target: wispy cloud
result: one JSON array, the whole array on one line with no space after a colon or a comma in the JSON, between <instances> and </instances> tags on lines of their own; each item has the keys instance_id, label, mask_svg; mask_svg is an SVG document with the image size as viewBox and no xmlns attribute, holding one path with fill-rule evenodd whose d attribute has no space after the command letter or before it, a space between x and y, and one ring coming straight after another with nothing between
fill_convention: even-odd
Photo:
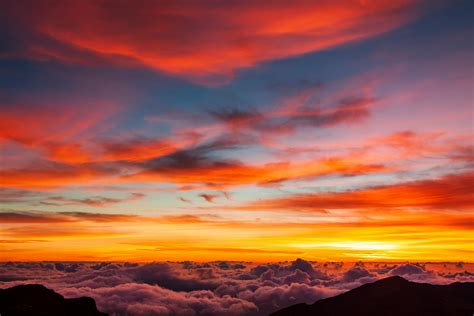
<instances>
[{"instance_id":1,"label":"wispy cloud","mask_svg":"<svg viewBox=\"0 0 474 316\"><path fill-rule=\"evenodd\" d=\"M14 46L7 46L9 55L45 60L59 60L67 63L141 65L206 82L223 82L222 76L230 77L234 71L266 61L304 54L363 39L389 31L404 24L414 17L416 1L399 0L388 3L348 1L337 3L312 3L297 1L291 4L275 3L270 7L247 2L222 4L218 6L209 1L194 5L187 3L147 3L144 7L132 4L125 6L116 6L113 2L89 3L74 1L67 7L46 5L35 2L29 3L28 10L25 6L4 4L3 8L12 19L7 20L9 29L22 29L28 36ZM124 15L128 16L126 27L123 23ZM38 13L33 16L28 13L33 11ZM233 12L231 17L227 12Z\"/></svg>"},{"instance_id":2,"label":"wispy cloud","mask_svg":"<svg viewBox=\"0 0 474 316\"><path fill-rule=\"evenodd\" d=\"M77 205L84 205L94 207L102 207L120 203L125 203L138 200L144 198L146 194L138 193L132 193L129 197L123 198L114 198L98 196L94 196L89 198L77 199L71 198L67 198L60 196L52 196L45 199L40 202L40 204L51 206Z\"/></svg>"},{"instance_id":3,"label":"wispy cloud","mask_svg":"<svg viewBox=\"0 0 474 316\"><path fill-rule=\"evenodd\" d=\"M466 173L446 175L438 179L423 180L343 192L318 193L297 195L257 202L251 208L290 210L308 212L319 212L323 210L352 209L367 209L381 212L399 209L418 209L425 210L429 209L442 210L468 210L474 208L474 200L472 199L471 184L474 179L474 173Z\"/></svg>"}]
</instances>

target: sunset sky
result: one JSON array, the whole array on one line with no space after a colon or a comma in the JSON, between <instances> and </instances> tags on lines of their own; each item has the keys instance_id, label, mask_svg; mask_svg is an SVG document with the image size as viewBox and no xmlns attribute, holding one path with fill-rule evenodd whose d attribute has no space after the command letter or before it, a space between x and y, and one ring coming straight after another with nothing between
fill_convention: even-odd
<instances>
[{"instance_id":1,"label":"sunset sky","mask_svg":"<svg viewBox=\"0 0 474 316\"><path fill-rule=\"evenodd\" d=\"M0 260L73 260L92 261L229 260L268 261L288 260L393 261L474 261L474 112L474 1L423 0L259 1L120 1L2 0L0 4Z\"/></svg>"}]
</instances>

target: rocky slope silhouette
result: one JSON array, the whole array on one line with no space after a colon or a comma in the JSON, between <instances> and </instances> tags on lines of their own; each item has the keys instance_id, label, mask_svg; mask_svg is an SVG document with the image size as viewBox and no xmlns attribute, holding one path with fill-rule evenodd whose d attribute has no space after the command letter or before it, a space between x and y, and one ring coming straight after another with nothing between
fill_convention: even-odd
<instances>
[{"instance_id":1,"label":"rocky slope silhouette","mask_svg":"<svg viewBox=\"0 0 474 316\"><path fill-rule=\"evenodd\" d=\"M94 300L89 297L83 297L70 299L66 299L61 295L41 285L34 284L28 285L20 285L5 289L0 289L0 315L3 316L67 316L107 316L107 314L98 311Z\"/></svg>"},{"instance_id":2,"label":"rocky slope silhouette","mask_svg":"<svg viewBox=\"0 0 474 316\"><path fill-rule=\"evenodd\" d=\"M271 316L340 316L370 316L374 315L393 316L470 316L474 316L474 283L455 283L448 285L436 285L410 282L400 276L394 276L364 285L337 296L321 300L311 305L299 304L291 306L271 314Z\"/></svg>"}]
</instances>

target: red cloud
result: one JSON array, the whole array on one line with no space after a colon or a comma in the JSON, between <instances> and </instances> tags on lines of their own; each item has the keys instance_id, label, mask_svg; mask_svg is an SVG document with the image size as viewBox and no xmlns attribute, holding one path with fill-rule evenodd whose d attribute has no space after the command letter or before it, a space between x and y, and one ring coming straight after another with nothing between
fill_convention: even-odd
<instances>
[{"instance_id":1,"label":"red cloud","mask_svg":"<svg viewBox=\"0 0 474 316\"><path fill-rule=\"evenodd\" d=\"M113 176L117 171L98 166L85 164L74 165L57 164L42 161L35 165L22 168L9 169L0 171L0 186L6 188L31 188L40 189L44 188L70 184L91 183L95 180L103 179L108 176Z\"/></svg>"},{"instance_id":2,"label":"red cloud","mask_svg":"<svg viewBox=\"0 0 474 316\"><path fill-rule=\"evenodd\" d=\"M417 181L371 188L339 193L330 193L297 195L288 197L269 200L255 203L251 208L287 210L314 211L319 212L323 209L372 209L383 210L410 208L433 209L474 209L474 201L471 187L474 180L474 172L467 172L465 173L447 175L438 179Z\"/></svg>"},{"instance_id":3,"label":"red cloud","mask_svg":"<svg viewBox=\"0 0 474 316\"><path fill-rule=\"evenodd\" d=\"M76 104L57 104L53 105L41 104L2 104L0 119L0 145L2 141L15 141L28 146L34 146L40 144L45 144L68 140L74 137L84 136L98 130L91 130L108 117L112 111L117 110L117 106L107 105L102 102L86 103L80 100L76 100ZM63 155L66 151L77 154L78 149L71 146L63 151ZM93 110L91 110L93 104Z\"/></svg>"},{"instance_id":4,"label":"red cloud","mask_svg":"<svg viewBox=\"0 0 474 316\"><path fill-rule=\"evenodd\" d=\"M341 1L275 1L271 6L253 1L225 2L202 1L198 2L180 1L165 2L147 1L138 3L119 1L68 1L67 5L58 1L24 1L20 4L7 1L3 8L11 18L10 23L25 31L29 29L30 35L23 35L23 43L17 45L10 54L19 54L42 59L59 59L66 62L99 63L106 61L130 64L137 63L174 74L208 79L213 76L230 75L237 69L249 67L261 62L303 54L366 38L388 31L401 25L413 16L416 0L370 1L345 0Z\"/></svg>"}]
</instances>

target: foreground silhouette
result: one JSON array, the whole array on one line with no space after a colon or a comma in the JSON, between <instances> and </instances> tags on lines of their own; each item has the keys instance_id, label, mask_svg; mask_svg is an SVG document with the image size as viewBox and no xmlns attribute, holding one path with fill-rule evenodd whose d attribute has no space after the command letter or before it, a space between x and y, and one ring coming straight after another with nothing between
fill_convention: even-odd
<instances>
[{"instance_id":1,"label":"foreground silhouette","mask_svg":"<svg viewBox=\"0 0 474 316\"><path fill-rule=\"evenodd\" d=\"M448 285L434 285L410 282L401 277L394 276L361 286L352 290L334 297L321 300L311 305L299 304L291 306L271 314L271 316L341 316L381 316L442 316L474 316L474 283L455 283Z\"/></svg>"},{"instance_id":2,"label":"foreground silhouette","mask_svg":"<svg viewBox=\"0 0 474 316\"><path fill-rule=\"evenodd\" d=\"M29 285L21 285L5 289L0 289L0 316L30 316L34 315L45 316L106 316L108 315L98 311L94 300L89 297L83 297L70 299L66 299L61 295L41 285L35 284Z\"/></svg>"}]
</instances>

